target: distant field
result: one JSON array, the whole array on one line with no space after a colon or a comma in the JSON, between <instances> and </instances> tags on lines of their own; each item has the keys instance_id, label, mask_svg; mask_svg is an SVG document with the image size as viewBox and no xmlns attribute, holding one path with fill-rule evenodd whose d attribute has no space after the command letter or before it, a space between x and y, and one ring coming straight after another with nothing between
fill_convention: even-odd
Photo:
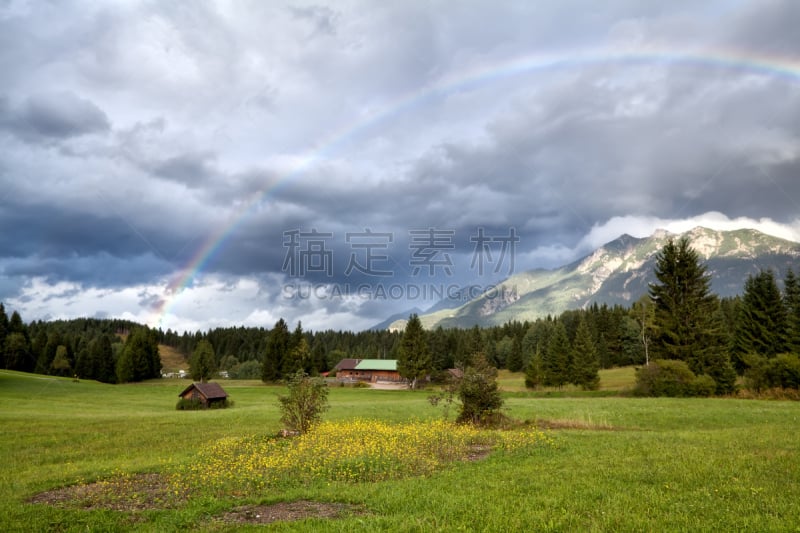
<instances>
[{"instance_id":1,"label":"distant field","mask_svg":"<svg viewBox=\"0 0 800 533\"><path fill-rule=\"evenodd\" d=\"M599 391L621 391L632 388L635 382L635 368L634 366L609 369L604 369L599 371L600 381ZM502 390L510 392L517 392L528 391L525 386L524 378L524 374L520 372L510 372L507 370L500 370L498 373L498 384ZM565 392L571 392L580 391L579 387L568 385L560 389L544 387L537 391L542 393Z\"/></svg>"},{"instance_id":2,"label":"distant field","mask_svg":"<svg viewBox=\"0 0 800 533\"><path fill-rule=\"evenodd\" d=\"M506 414L519 419L549 421L556 427L579 427L550 431L558 447L514 455L495 453L484 459L456 464L431 476L369 483L314 483L285 490L252 490L213 498L200 486L186 488L192 496L176 506L137 510L80 509L66 502L58 506L25 503L40 491L101 479L131 479L134 473L158 473L196 462L198 449L228 437L273 434L280 428L276 399L282 388L251 382L223 382L236 404L231 410L180 413L173 408L185 380L159 380L133 385L108 385L0 371L0 530L7 531L186 531L230 531L246 526L221 522L224 515L244 504L269 504L302 500L323 504L350 504L360 511L336 519L314 518L270 526L279 531L739 531L788 531L800 525L800 441L797 437L800 403L725 399L640 399L602 396L536 397L512 388L519 375L500 375L511 392L506 393ZM326 420L348 420L357 417L396 422L440 419L444 410L428 402L429 392L333 388ZM605 372L604 383L627 383L633 370Z\"/></svg>"}]
</instances>

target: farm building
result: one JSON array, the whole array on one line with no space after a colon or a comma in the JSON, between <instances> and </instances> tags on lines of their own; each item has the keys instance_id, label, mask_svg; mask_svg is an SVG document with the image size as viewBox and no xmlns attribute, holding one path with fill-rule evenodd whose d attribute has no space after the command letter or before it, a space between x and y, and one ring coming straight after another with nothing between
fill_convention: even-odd
<instances>
[{"instance_id":1,"label":"farm building","mask_svg":"<svg viewBox=\"0 0 800 533\"><path fill-rule=\"evenodd\" d=\"M216 383L192 383L178 396L185 400L194 400L199 401L204 407L209 407L217 403L224 403L229 396L220 385Z\"/></svg>"},{"instance_id":2,"label":"farm building","mask_svg":"<svg viewBox=\"0 0 800 533\"><path fill-rule=\"evenodd\" d=\"M365 359L343 359L340 363L336 365L336 378L342 380L353 380L373 382L382 381L399 382L404 381L397 370L397 360Z\"/></svg>"},{"instance_id":3,"label":"farm building","mask_svg":"<svg viewBox=\"0 0 800 533\"><path fill-rule=\"evenodd\" d=\"M340 372L345 371L347 372L355 370L355 368L361 361L361 359L351 358L345 358L335 365L331 371L336 373L338 375Z\"/></svg>"}]
</instances>

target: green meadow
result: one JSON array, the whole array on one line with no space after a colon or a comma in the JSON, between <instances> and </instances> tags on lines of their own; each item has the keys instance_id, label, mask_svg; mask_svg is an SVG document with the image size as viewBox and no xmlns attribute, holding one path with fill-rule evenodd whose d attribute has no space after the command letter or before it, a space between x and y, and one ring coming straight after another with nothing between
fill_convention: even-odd
<instances>
[{"instance_id":1,"label":"green meadow","mask_svg":"<svg viewBox=\"0 0 800 533\"><path fill-rule=\"evenodd\" d=\"M521 387L522 375L501 374L508 416L539 423L554 444L519 453L494 452L471 460L457 461L429 475L373 482L320 481L219 494L211 492L201 482L185 488L179 500L137 508L86 508L71 502L33 503L29 501L45 491L111 479L135 479L135 475L171 472L200 460L198 452L226 438L276 434L280 428L276 397L284 389L255 382L222 382L236 404L230 410L175 411L177 395L189 382L165 380L128 385L111 385L0 371L0 531L205 531L262 530L265 526L224 520L227 512L246 505L264 505L300 501L348 505L336 518L309 517L270 523L267 530L282 531L797 531L800 524L800 402L726 399L670 399L609 396L609 391L627 385L632 371L623 369L603 375L603 392L582 395L529 393ZM325 420L375 419L395 424L442 419L444 409L428 402L429 392L332 388Z\"/></svg>"}]
</instances>

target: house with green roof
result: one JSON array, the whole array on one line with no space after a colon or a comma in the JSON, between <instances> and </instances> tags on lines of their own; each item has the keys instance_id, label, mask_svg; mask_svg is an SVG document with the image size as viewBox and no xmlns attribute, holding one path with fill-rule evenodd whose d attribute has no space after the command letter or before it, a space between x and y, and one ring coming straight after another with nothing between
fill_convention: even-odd
<instances>
[{"instance_id":1,"label":"house with green roof","mask_svg":"<svg viewBox=\"0 0 800 533\"><path fill-rule=\"evenodd\" d=\"M393 359L350 359L346 361L344 359L337 367L336 378L342 380L352 380L365 381L374 383L379 381L400 382L404 381L397 370L397 360Z\"/></svg>"}]
</instances>

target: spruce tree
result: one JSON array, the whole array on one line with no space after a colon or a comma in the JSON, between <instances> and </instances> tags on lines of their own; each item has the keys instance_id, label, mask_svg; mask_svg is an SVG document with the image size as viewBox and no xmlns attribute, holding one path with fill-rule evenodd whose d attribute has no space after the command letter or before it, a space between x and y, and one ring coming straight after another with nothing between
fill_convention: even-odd
<instances>
[{"instance_id":1,"label":"spruce tree","mask_svg":"<svg viewBox=\"0 0 800 533\"><path fill-rule=\"evenodd\" d=\"M786 340L787 348L796 354L800 354L800 279L797 278L792 268L789 268L784 279L784 299L787 318L787 336Z\"/></svg>"},{"instance_id":2,"label":"spruce tree","mask_svg":"<svg viewBox=\"0 0 800 533\"><path fill-rule=\"evenodd\" d=\"M429 333L429 343L432 355L432 363L434 370L442 371L449 368L453 368L455 364L454 354L451 345L451 333L438 326L435 330Z\"/></svg>"},{"instance_id":3,"label":"spruce tree","mask_svg":"<svg viewBox=\"0 0 800 533\"><path fill-rule=\"evenodd\" d=\"M94 379L106 383L114 383L116 379L112 345L111 340L108 335L104 334L95 339L90 343L89 352L92 370L94 374Z\"/></svg>"},{"instance_id":4,"label":"spruce tree","mask_svg":"<svg viewBox=\"0 0 800 533\"><path fill-rule=\"evenodd\" d=\"M599 386L599 361L590 330L585 319L581 316L573 343L572 349L571 382L581 387L586 390L596 390Z\"/></svg>"},{"instance_id":5,"label":"spruce tree","mask_svg":"<svg viewBox=\"0 0 800 533\"><path fill-rule=\"evenodd\" d=\"M61 335L58 331L54 331L48 334L47 341L38 357L35 369L35 373L45 374L49 374L52 362L55 357L57 347L63 344Z\"/></svg>"},{"instance_id":6,"label":"spruce tree","mask_svg":"<svg viewBox=\"0 0 800 533\"><path fill-rule=\"evenodd\" d=\"M267 382L272 382L280 380L282 376L283 359L288 356L290 348L290 334L285 321L281 318L276 323L273 329L269 333L262 368L262 381Z\"/></svg>"},{"instance_id":7,"label":"spruce tree","mask_svg":"<svg viewBox=\"0 0 800 533\"><path fill-rule=\"evenodd\" d=\"M470 363L469 359L475 354L482 353L486 354L487 348L483 333L478 325L474 325L469 332L469 344L466 363Z\"/></svg>"},{"instance_id":8,"label":"spruce tree","mask_svg":"<svg viewBox=\"0 0 800 533\"><path fill-rule=\"evenodd\" d=\"M195 348L189 361L190 367L190 374L193 380L204 382L208 381L213 375L216 370L216 359L213 345L209 341L204 339L199 342Z\"/></svg>"},{"instance_id":9,"label":"spruce tree","mask_svg":"<svg viewBox=\"0 0 800 533\"><path fill-rule=\"evenodd\" d=\"M542 383L546 386L555 386L560 388L569 381L570 357L570 344L564 324L560 320L555 323L553 334L550 337L546 350L543 352L542 363Z\"/></svg>"},{"instance_id":10,"label":"spruce tree","mask_svg":"<svg viewBox=\"0 0 800 533\"><path fill-rule=\"evenodd\" d=\"M5 352L4 347L6 338L8 334L8 318L5 311L4 305L0 301L0 359L0 368L10 368L7 363L5 356Z\"/></svg>"},{"instance_id":11,"label":"spruce tree","mask_svg":"<svg viewBox=\"0 0 800 533\"><path fill-rule=\"evenodd\" d=\"M117 378L120 383L141 381L147 379L159 377L161 366L157 340L154 334L147 328L141 327L135 329L128 335L121 352L117 365Z\"/></svg>"},{"instance_id":12,"label":"spruce tree","mask_svg":"<svg viewBox=\"0 0 800 533\"><path fill-rule=\"evenodd\" d=\"M742 369L742 357L751 354L771 358L786 351L787 313L772 270L767 270L755 275L751 275L746 279L734 336L734 352L736 356L737 366Z\"/></svg>"},{"instance_id":13,"label":"spruce tree","mask_svg":"<svg viewBox=\"0 0 800 533\"><path fill-rule=\"evenodd\" d=\"M542 384L542 359L540 351L538 349L530 358L525 368L525 388L536 389Z\"/></svg>"},{"instance_id":14,"label":"spruce tree","mask_svg":"<svg viewBox=\"0 0 800 533\"><path fill-rule=\"evenodd\" d=\"M495 343L494 363L496 368L508 368L509 359L513 359L512 355L514 340L507 335ZM489 360L492 360L491 356Z\"/></svg>"},{"instance_id":15,"label":"spruce tree","mask_svg":"<svg viewBox=\"0 0 800 533\"><path fill-rule=\"evenodd\" d=\"M281 366L283 375L288 376L294 374L300 370L307 372L307 368L309 356L309 348L304 336L301 322L299 320L297 325L290 338L289 349L284 358Z\"/></svg>"},{"instance_id":16,"label":"spruce tree","mask_svg":"<svg viewBox=\"0 0 800 533\"><path fill-rule=\"evenodd\" d=\"M4 352L6 368L14 370L30 372L33 368L29 344L25 338L21 333L14 332L7 335L4 344L0 349Z\"/></svg>"},{"instance_id":17,"label":"spruce tree","mask_svg":"<svg viewBox=\"0 0 800 533\"><path fill-rule=\"evenodd\" d=\"M417 314L412 314L407 323L398 350L397 370L402 377L410 380L412 389L417 388L418 380L428 375L432 368L432 358L424 330Z\"/></svg>"},{"instance_id":18,"label":"spruce tree","mask_svg":"<svg viewBox=\"0 0 800 533\"><path fill-rule=\"evenodd\" d=\"M16 311L14 311L11 316L8 323L8 333L22 333L27 339L28 335L27 328L23 322L20 314Z\"/></svg>"},{"instance_id":19,"label":"spruce tree","mask_svg":"<svg viewBox=\"0 0 800 533\"><path fill-rule=\"evenodd\" d=\"M690 248L688 237L681 237L677 243L670 239L656 257L655 274L658 282L650 285L650 295L655 306L653 320L657 332L652 345L653 358L684 360L695 374L706 373L707 367L717 359L720 352L724 351L722 334L717 312L718 304L716 296L710 292L710 280L706 273L706 268L700 261L697 252Z\"/></svg>"},{"instance_id":20,"label":"spruce tree","mask_svg":"<svg viewBox=\"0 0 800 533\"><path fill-rule=\"evenodd\" d=\"M518 335L513 338L511 350L506 361L506 366L509 371L514 372L518 372L522 370L524 365L522 350L522 341Z\"/></svg>"},{"instance_id":21,"label":"spruce tree","mask_svg":"<svg viewBox=\"0 0 800 533\"><path fill-rule=\"evenodd\" d=\"M84 346L77 353L74 370L74 374L80 378L85 379L95 379L94 371L91 365L91 361L88 346Z\"/></svg>"}]
</instances>

